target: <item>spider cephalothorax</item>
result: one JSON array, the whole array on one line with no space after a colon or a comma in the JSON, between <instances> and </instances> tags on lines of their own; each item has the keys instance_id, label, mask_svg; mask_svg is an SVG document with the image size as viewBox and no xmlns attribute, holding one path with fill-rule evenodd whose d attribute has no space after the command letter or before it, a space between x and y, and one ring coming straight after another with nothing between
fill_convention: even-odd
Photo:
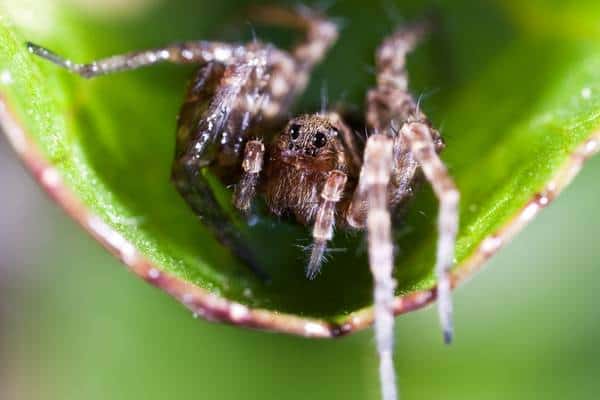
<instances>
[{"instance_id":1,"label":"spider cephalothorax","mask_svg":"<svg viewBox=\"0 0 600 400\"><path fill-rule=\"evenodd\" d=\"M392 364L394 280L392 276L393 269L392 214L399 204L410 198L418 177L423 176L431 183L440 203L438 222L439 238L436 257L438 307L445 338L449 341L452 329L449 270L453 263L455 239L458 226L458 192L438 154L444 145L438 132L432 125L409 93L405 58L425 32L425 25L418 24L397 31L386 39L375 53L377 84L366 95L365 127L368 137L365 146L358 145L352 131L338 114L331 112L300 116L285 122L294 99L305 87L311 71L337 39L336 25L319 14L303 8L295 12L276 8L267 8L257 13L257 17L267 22L303 29L307 37L289 52L257 41L245 45L200 41L184 42L156 49L117 56L87 64L76 64L33 44L28 45L31 51L87 78L162 62L193 63L201 65L190 86L178 119L176 155L172 174L175 185L190 206L214 232L237 256L260 273L252 252L240 237L228 215L215 199L203 169L209 167L227 184L235 182L234 206L243 213L250 212L253 199L258 195L263 196L271 213L278 215L289 214L301 224L312 226L313 245L306 275L313 279L319 271L328 241L332 238L334 225L348 229L367 230L369 264L374 280L375 330L381 365L380 373L384 398L390 400L396 397L395 377Z\"/></svg>"}]
</instances>

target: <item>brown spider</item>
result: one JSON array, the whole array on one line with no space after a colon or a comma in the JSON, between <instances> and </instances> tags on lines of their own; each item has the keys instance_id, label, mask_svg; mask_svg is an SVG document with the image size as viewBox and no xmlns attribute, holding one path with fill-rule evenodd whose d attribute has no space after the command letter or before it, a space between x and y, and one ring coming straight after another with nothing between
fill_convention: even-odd
<instances>
[{"instance_id":1,"label":"brown spider","mask_svg":"<svg viewBox=\"0 0 600 400\"><path fill-rule=\"evenodd\" d=\"M178 120L176 159L173 166L173 180L178 190L207 226L211 227L222 242L231 247L240 258L253 265L253 257L216 201L202 169L209 167L226 183L236 183L233 199L235 207L245 214L250 212L252 201L258 192L264 197L269 210L276 215L292 215L300 224L311 225L314 244L307 269L307 277L312 280L319 271L328 241L332 239L334 225L348 229L367 230L369 262L374 279L375 329L384 399L396 399L395 375L392 362L394 281L393 276L393 245L391 235L391 215L400 203L410 197L421 174L431 183L440 203L438 227L439 235L436 266L439 312L445 340L450 341L452 332L450 286L448 272L453 263L455 239L457 231L459 194L438 154L444 146L438 131L434 129L409 93L405 58L426 31L424 24L418 24L398 31L386 39L376 52L377 85L367 93L366 125L369 135L364 148L355 141L353 132L335 112L305 115L286 121L291 104L306 86L312 69L322 58L338 37L336 25L315 12L304 8L293 11L268 7L256 13L258 18L266 22L298 28L306 31L306 38L289 52L257 41L244 45L202 41L183 42L162 48L120 55L86 64L76 64L36 45L28 44L30 51L86 78L167 62L200 64L199 69L190 86Z\"/></svg>"}]
</instances>

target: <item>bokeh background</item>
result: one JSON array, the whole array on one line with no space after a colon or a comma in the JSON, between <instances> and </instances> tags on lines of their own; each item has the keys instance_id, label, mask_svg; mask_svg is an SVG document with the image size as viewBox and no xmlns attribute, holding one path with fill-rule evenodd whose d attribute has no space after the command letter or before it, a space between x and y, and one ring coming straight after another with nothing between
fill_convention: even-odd
<instances>
[{"instance_id":1,"label":"bokeh background","mask_svg":"<svg viewBox=\"0 0 600 400\"><path fill-rule=\"evenodd\" d=\"M133 276L62 213L60 209L45 196L11 152L5 139L0 137L0 339L0 399L9 399L252 399L378 399L377 362L371 330L335 341L317 341L251 331L197 320L177 302ZM434 309L428 309L398 318L396 362L403 399L467 399L596 398L600 388L600 348L595 339L600 336L600 312L597 305L600 282L600 223L599 202L600 158L591 160L572 186L472 280L455 293L457 338L451 347L442 346Z\"/></svg>"}]
</instances>

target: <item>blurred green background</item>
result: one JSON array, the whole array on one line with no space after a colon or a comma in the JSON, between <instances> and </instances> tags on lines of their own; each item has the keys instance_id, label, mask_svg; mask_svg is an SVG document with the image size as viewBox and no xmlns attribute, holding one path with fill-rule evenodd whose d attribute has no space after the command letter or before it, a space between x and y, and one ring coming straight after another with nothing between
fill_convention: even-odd
<instances>
[{"instance_id":1,"label":"blurred green background","mask_svg":"<svg viewBox=\"0 0 600 400\"><path fill-rule=\"evenodd\" d=\"M37 187L1 137L0 142L0 182L2 190L0 213L0 399L267 399L378 399L377 359L371 330L335 341L315 341L239 329L198 320L168 296L131 275L57 208ZM600 279L600 215L597 210L599 196L600 160L592 160L570 188L511 244L489 263L483 273L455 293L457 338L453 347L442 346L435 312L431 309L398 318L395 362L404 399L598 398L600 351L594 340L600 333L600 316L595 295ZM375 37L387 31L391 21L364 27ZM76 0L89 5L91 14L104 12L92 1ZM331 80L331 91L338 94L345 82ZM321 73L308 98L318 95ZM210 31L209 27L190 27L190 31ZM117 7L119 1L106 2L107 7ZM32 8L32 14L44 11Z\"/></svg>"}]
</instances>

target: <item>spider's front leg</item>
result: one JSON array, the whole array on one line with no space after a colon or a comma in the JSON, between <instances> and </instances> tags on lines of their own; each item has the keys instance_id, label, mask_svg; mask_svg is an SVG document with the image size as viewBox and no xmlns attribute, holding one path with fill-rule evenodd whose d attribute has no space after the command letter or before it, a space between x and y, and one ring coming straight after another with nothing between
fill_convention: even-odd
<instances>
[{"instance_id":1,"label":"spider's front leg","mask_svg":"<svg viewBox=\"0 0 600 400\"><path fill-rule=\"evenodd\" d=\"M391 230L391 219L388 207L388 187L392 172L393 142L391 138L381 134L376 134L369 137L365 148L363 169L361 175L362 186L367 205L367 212L366 223L368 235L368 242L369 264L374 280L374 314L376 342L380 360L380 379L382 386L382 396L384 400L396 400L397 393L393 360L394 314L393 310L394 294L396 283L393 277L393 248Z\"/></svg>"},{"instance_id":2,"label":"spider's front leg","mask_svg":"<svg viewBox=\"0 0 600 400\"><path fill-rule=\"evenodd\" d=\"M435 135L427 124L418 122L408 122L401 128L401 134L406 140L410 147L411 152L419 164L426 178L430 183L439 201L438 226L438 239L435 270L437 281L438 312L446 343L450 343L452 339L453 326L452 321L452 311L450 270L454 262L454 251L459 222L458 210L459 200L459 193L455 184L437 153L434 139Z\"/></svg>"},{"instance_id":3,"label":"spider's front leg","mask_svg":"<svg viewBox=\"0 0 600 400\"><path fill-rule=\"evenodd\" d=\"M369 94L368 102L367 121L377 132L382 132L394 138L394 156L390 203L396 205L411 195L417 176L417 166L422 170L426 178L432 185L440 203L438 222L438 240L435 271L438 285L438 308L445 341L450 343L452 336L452 313L449 272L454 260L454 250L458 224L458 208L459 194L454 184L438 154L443 148L443 143L438 131L434 129L411 95L408 90L408 76L406 68L406 56L417 44L419 40L427 30L427 24L416 24L404 29L399 30L384 41L376 53L377 85Z\"/></svg>"},{"instance_id":4,"label":"spider's front leg","mask_svg":"<svg viewBox=\"0 0 600 400\"><path fill-rule=\"evenodd\" d=\"M453 262L455 240L458 224L458 192L438 155L444 145L438 132L433 129L408 90L408 76L406 68L406 56L416 45L427 30L427 24L416 24L404 29L399 30L385 40L376 52L377 86L368 92L366 120L368 127L375 132L368 140L364 155L364 163L352 201L346 212L346 219L349 225L358 228L368 227L370 266L375 279L375 326L380 358L380 374L382 391L385 399L395 399L396 390L392 360L393 312L392 307L395 283L392 277L393 257L389 209L393 209L410 197L419 176L418 167L422 169L426 178L431 182L440 201L438 252L435 267L438 283L438 305L445 341L450 341L452 330L449 270Z\"/></svg>"},{"instance_id":5,"label":"spider's front leg","mask_svg":"<svg viewBox=\"0 0 600 400\"><path fill-rule=\"evenodd\" d=\"M214 61L229 64L236 47L225 43L202 41L190 41L172 44L160 48L131 52L102 59L83 64L76 63L60 56L50 50L35 44L28 42L27 46L30 52L85 78L90 78L113 73L136 69L160 63L168 62L179 64L201 64Z\"/></svg>"}]
</instances>

